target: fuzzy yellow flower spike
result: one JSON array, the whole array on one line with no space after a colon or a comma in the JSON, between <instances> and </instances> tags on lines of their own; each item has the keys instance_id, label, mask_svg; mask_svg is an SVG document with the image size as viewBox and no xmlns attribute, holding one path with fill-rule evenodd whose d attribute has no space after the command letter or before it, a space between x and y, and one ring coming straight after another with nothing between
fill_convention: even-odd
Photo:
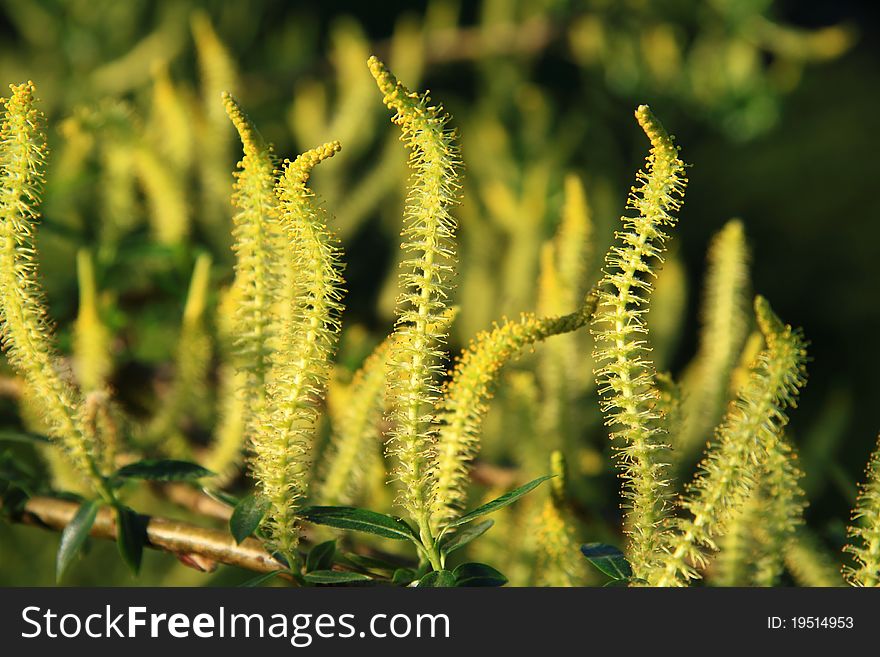
<instances>
[{"instance_id":1,"label":"fuzzy yellow flower spike","mask_svg":"<svg viewBox=\"0 0 880 657\"><path fill-rule=\"evenodd\" d=\"M580 310L565 316L539 319L532 314L523 314L518 321L505 321L490 331L481 332L463 352L457 363L438 409L440 424L433 470L435 493L432 523L434 528L442 528L444 523L460 515L467 497L467 487L472 461L478 452L482 421L488 409L487 402L491 397L494 385L503 366L519 354L524 348L553 336L575 331L588 323L597 303L597 296L591 292Z\"/></svg>"},{"instance_id":2,"label":"fuzzy yellow flower spike","mask_svg":"<svg viewBox=\"0 0 880 657\"><path fill-rule=\"evenodd\" d=\"M278 201L274 192L276 160L273 152L237 102L230 94L224 93L223 100L229 117L240 136L243 145L244 155L235 174L232 202L237 211L233 217L233 249L236 255L235 274L236 302L234 306L236 324L234 349L239 366L247 372L242 391L247 407L259 414L265 402L265 386L271 359L273 334L272 310L279 295L277 287L282 269L280 263L280 231L277 214Z\"/></svg>"},{"instance_id":3,"label":"fuzzy yellow flower spike","mask_svg":"<svg viewBox=\"0 0 880 657\"><path fill-rule=\"evenodd\" d=\"M688 516L675 519L675 533L667 536L664 556L660 567L649 574L649 583L659 586L680 586L699 576L696 568L705 564L702 547L715 548L714 539L722 533L731 516L741 508L755 487L770 459L785 458L784 452L777 450L782 431L788 420L785 411L795 405L798 392L805 382L805 343L799 331L781 323L765 299L759 296L755 301L755 315L766 345L751 369L749 380L729 409L710 446L687 496L682 505ZM797 475L775 468L788 479Z\"/></svg>"},{"instance_id":4,"label":"fuzzy yellow flower spike","mask_svg":"<svg viewBox=\"0 0 880 657\"><path fill-rule=\"evenodd\" d=\"M406 253L400 278L402 292L398 300L396 337L389 367L393 429L387 449L398 461L393 475L400 483L400 503L418 524L423 542L429 549L435 544L429 527L433 495L430 472L437 426L432 410L441 393L436 380L441 371L447 331L442 321L455 259L455 221L449 211L458 191L458 156L453 133L446 128L447 118L440 106L432 105L429 96L411 92L398 81L376 57L370 57L368 64L388 108L396 111L392 120L402 129L401 139L410 150L409 164L413 171L406 206L402 248Z\"/></svg>"},{"instance_id":5,"label":"fuzzy yellow flower spike","mask_svg":"<svg viewBox=\"0 0 880 657\"><path fill-rule=\"evenodd\" d=\"M668 513L667 448L657 406L658 397L654 366L646 357L649 351L646 341L647 329L644 316L652 286L648 278L656 272L657 261L665 249L666 229L677 222L672 213L679 209L686 182L684 167L672 139L645 105L636 110L636 118L651 142L646 169L637 173L637 185L631 189L627 206L637 216L622 218L624 229L616 234L618 242L607 254L605 272L600 282L599 305L593 320L594 347L593 358L597 367L596 375L602 410L612 431L622 478L626 512L625 524L629 538L628 555L636 578L645 579L658 557L665 519Z\"/></svg>"},{"instance_id":6,"label":"fuzzy yellow flower spike","mask_svg":"<svg viewBox=\"0 0 880 657\"><path fill-rule=\"evenodd\" d=\"M844 550L854 556L856 564L845 568L844 573L849 583L855 586L868 587L880 587L880 441L872 456L868 466L866 480L862 486L860 495L853 516L854 523L849 529L851 540Z\"/></svg>"},{"instance_id":7,"label":"fuzzy yellow flower spike","mask_svg":"<svg viewBox=\"0 0 880 657\"><path fill-rule=\"evenodd\" d=\"M98 493L111 498L102 480L100 447L88 438L83 421L83 405L80 392L59 374L51 329L38 276L34 238L46 154L45 136L42 130L43 115L35 106L35 86L29 82L11 86L11 97L3 100L2 125L0 129L0 315L3 346L12 365L25 379L29 388L41 402L50 435L64 450L78 471Z\"/></svg>"},{"instance_id":8,"label":"fuzzy yellow flower spike","mask_svg":"<svg viewBox=\"0 0 880 657\"><path fill-rule=\"evenodd\" d=\"M275 189L279 208L279 219L287 245L284 252L294 276L293 284L297 292L289 322L278 329L279 348L272 355L265 412L258 414L251 433L251 470L257 481L260 494L270 505L265 526L272 545L286 557L291 564L295 563L298 540L296 505L304 494L310 465L309 456L318 417L318 402L324 395L340 327L342 284L339 245L327 228L324 213L313 200L313 194L306 185L313 167L340 150L339 142L332 142L302 154L293 162L286 162Z\"/></svg>"}]
</instances>

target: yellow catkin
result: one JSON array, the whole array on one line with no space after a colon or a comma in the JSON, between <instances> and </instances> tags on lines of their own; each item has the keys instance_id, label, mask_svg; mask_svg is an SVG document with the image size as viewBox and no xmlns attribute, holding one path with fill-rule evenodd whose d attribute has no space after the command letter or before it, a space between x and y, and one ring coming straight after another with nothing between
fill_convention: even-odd
<instances>
[{"instance_id":1,"label":"yellow catkin","mask_svg":"<svg viewBox=\"0 0 880 657\"><path fill-rule=\"evenodd\" d=\"M192 164L194 151L194 140L193 125L188 105L188 99L170 77L167 62L154 66L153 75L152 102L149 124L147 130L154 144L179 175L187 175ZM223 120L222 113L218 110L219 120Z\"/></svg>"},{"instance_id":2,"label":"yellow catkin","mask_svg":"<svg viewBox=\"0 0 880 657\"><path fill-rule=\"evenodd\" d=\"M186 240L190 230L190 218L186 196L185 181L165 164L156 150L151 146L143 144L134 151L133 160L136 173L143 188L147 203L152 235L157 242L164 245L177 245Z\"/></svg>"},{"instance_id":3,"label":"yellow catkin","mask_svg":"<svg viewBox=\"0 0 880 657\"><path fill-rule=\"evenodd\" d=\"M723 533L726 524L754 490L771 453L776 450L783 429L787 422L786 408L794 406L799 389L804 385L805 344L800 332L782 324L763 297L758 296L755 301L756 318L767 345L753 365L749 381L729 408L682 504L687 514L674 520L675 531L667 536L664 542L664 554L659 568L650 575L649 583L659 586L685 585L690 579L699 577L698 568L706 564L702 548L714 548L716 538Z\"/></svg>"},{"instance_id":4,"label":"yellow catkin","mask_svg":"<svg viewBox=\"0 0 880 657\"><path fill-rule=\"evenodd\" d=\"M758 555L755 561L755 585L765 587L776 586L784 570L784 557L787 544L792 540L796 531L803 523L803 513L806 506L805 495L800 485L803 474L798 465L797 450L782 434L767 456L757 494L762 509L761 520L756 526L757 530Z\"/></svg>"},{"instance_id":5,"label":"yellow catkin","mask_svg":"<svg viewBox=\"0 0 880 657\"><path fill-rule=\"evenodd\" d=\"M19 373L41 403L50 436L62 447L80 474L91 483L97 493L110 497L101 478L99 446L88 440L82 421L82 400L79 390L60 375L49 321L38 277L34 239L46 152L45 137L42 131L43 116L35 104L35 86L29 82L11 86L11 97L3 100L2 126L0 130L0 325L3 347L11 364Z\"/></svg>"},{"instance_id":6,"label":"yellow catkin","mask_svg":"<svg viewBox=\"0 0 880 657\"><path fill-rule=\"evenodd\" d=\"M355 375L349 387L344 406L335 414L337 419L333 424L328 452L325 458L326 467L318 497L321 504L351 504L361 490L365 473L373 462L378 451L385 382L385 371L392 346L392 338L388 338L379 344Z\"/></svg>"},{"instance_id":7,"label":"yellow catkin","mask_svg":"<svg viewBox=\"0 0 880 657\"><path fill-rule=\"evenodd\" d=\"M343 294L339 248L336 238L327 229L325 213L315 202L307 183L313 167L340 150L339 142L332 142L303 153L295 161L286 163L276 186L279 220L287 245L284 252L295 275L294 285L298 292L289 321L278 330L280 348L272 354L265 411L257 415L250 437L250 469L258 483L259 494L269 503L265 526L270 543L293 564L299 537L296 507L305 493L310 463L310 454L318 418L318 403L324 396L339 333Z\"/></svg>"},{"instance_id":8,"label":"yellow catkin","mask_svg":"<svg viewBox=\"0 0 880 657\"><path fill-rule=\"evenodd\" d=\"M240 392L247 386L247 373L238 369L235 364L234 345L234 335L237 297L240 292L239 287L233 286L221 292L216 312L217 340L220 363L218 367L217 419L211 445L202 460L204 467L218 474L213 483L220 485L226 483L238 473L244 446L246 403L244 397Z\"/></svg>"},{"instance_id":9,"label":"yellow catkin","mask_svg":"<svg viewBox=\"0 0 880 657\"><path fill-rule=\"evenodd\" d=\"M413 172L405 210L402 248L406 255L400 277L401 294L398 299L394 349L389 362L390 396L392 430L387 450L396 461L394 476L400 483L399 502L418 524L423 542L439 567L430 526L430 515L434 495L430 471L437 428L433 410L440 392L436 379L441 371L447 332L441 319L446 308L455 258L455 239L456 223L449 211L458 193L458 155L453 133L446 129L447 118L439 105L432 105L429 96L411 92L391 74L377 58L371 57L367 63L388 108L395 112L392 120L401 128L401 139L410 150L410 166Z\"/></svg>"},{"instance_id":10,"label":"yellow catkin","mask_svg":"<svg viewBox=\"0 0 880 657\"><path fill-rule=\"evenodd\" d=\"M728 397L728 382L745 338L748 325L748 253L742 222L731 219L713 239L709 250L704 297L702 304L702 324L697 355L686 372L683 382L685 396L682 429L677 433L675 447L683 458L704 446L720 416Z\"/></svg>"},{"instance_id":11,"label":"yellow catkin","mask_svg":"<svg viewBox=\"0 0 880 657\"><path fill-rule=\"evenodd\" d=\"M787 547L794 539L795 533L803 523L805 496L799 484L802 474L797 465L797 452L782 434L768 450L761 469L757 474L755 487L740 509L732 514L724 529L724 534L719 542L719 549L713 582L723 586L758 586L767 587L776 585L784 570Z\"/></svg>"},{"instance_id":12,"label":"yellow catkin","mask_svg":"<svg viewBox=\"0 0 880 657\"><path fill-rule=\"evenodd\" d=\"M877 447L868 464L865 481L862 485L857 504L853 512L853 522L849 529L850 541L844 550L853 556L856 564L845 567L844 574L850 585L861 587L873 587L880 586L880 439Z\"/></svg>"},{"instance_id":13,"label":"yellow catkin","mask_svg":"<svg viewBox=\"0 0 880 657\"><path fill-rule=\"evenodd\" d=\"M470 465L478 450L482 421L488 409L487 404L502 367L527 347L552 336L576 330L586 325L596 307L597 297L591 293L580 310L565 316L548 318L538 318L532 314L523 314L518 321L505 321L490 331L481 332L461 354L438 406L439 428L433 471L435 484L435 504L432 517L433 526L438 529L461 512L466 501Z\"/></svg>"},{"instance_id":14,"label":"yellow catkin","mask_svg":"<svg viewBox=\"0 0 880 657\"><path fill-rule=\"evenodd\" d=\"M73 345L74 369L79 384L84 391L100 390L105 387L112 371L113 365L111 350L111 336L101 317L98 300L98 294L94 266L90 252L83 249L77 252L77 274L79 286L79 308L74 328Z\"/></svg>"},{"instance_id":15,"label":"yellow catkin","mask_svg":"<svg viewBox=\"0 0 880 657\"><path fill-rule=\"evenodd\" d=\"M550 472L556 477L550 481L550 493L539 516L536 531L536 543L535 582L536 586L566 587L577 586L583 583L586 563L579 553L573 527L570 522L565 493L566 483L566 467L565 460L561 452L557 450L551 454Z\"/></svg>"},{"instance_id":16,"label":"yellow catkin","mask_svg":"<svg viewBox=\"0 0 880 657\"><path fill-rule=\"evenodd\" d=\"M159 445L165 453L178 458L190 458L191 451L181 432L181 421L189 414L204 415L208 400L208 379L212 354L211 341L204 317L208 299L212 258L207 254L201 254L196 261L189 287L176 352L176 369L174 377L165 396L161 399L158 413L154 416L146 430L145 442L149 445Z\"/></svg>"},{"instance_id":17,"label":"yellow catkin","mask_svg":"<svg viewBox=\"0 0 880 657\"><path fill-rule=\"evenodd\" d=\"M653 365L647 358L645 311L651 284L645 275L653 272L667 240L665 230L677 221L672 213L679 209L686 182L684 168L672 139L646 105L636 109L636 118L652 144L645 171L640 171L628 200L628 208L635 211L636 217L622 217L624 230L617 233L618 243L607 253L605 274L600 282L599 306L593 319L594 353L597 385L606 424L612 428L611 438L615 443L626 509L625 528L629 538L627 552L636 578L646 579L657 562L668 510L667 447L656 404L658 396Z\"/></svg>"},{"instance_id":18,"label":"yellow catkin","mask_svg":"<svg viewBox=\"0 0 880 657\"><path fill-rule=\"evenodd\" d=\"M191 26L197 54L201 81L202 116L196 130L197 160L200 185L200 197L198 219L208 228L214 240L223 240L227 232L229 191L228 186L228 165L231 160L232 146L222 105L219 101L222 94L227 92L236 93L238 89L238 77L233 58L215 31L207 14L198 10L193 16Z\"/></svg>"},{"instance_id":19,"label":"yellow catkin","mask_svg":"<svg viewBox=\"0 0 880 657\"><path fill-rule=\"evenodd\" d=\"M276 160L272 150L233 97L227 93L222 96L226 112L241 138L244 154L235 173L232 202L236 211L233 217L233 250L236 257L234 287L237 301L234 305L235 317L234 363L245 372L244 386L239 390L247 410L245 423L249 425L253 417L261 412L265 402L265 388L277 331L273 331L273 309L281 295L278 289L284 269L281 263L281 231L278 219L278 201L274 192Z\"/></svg>"}]
</instances>

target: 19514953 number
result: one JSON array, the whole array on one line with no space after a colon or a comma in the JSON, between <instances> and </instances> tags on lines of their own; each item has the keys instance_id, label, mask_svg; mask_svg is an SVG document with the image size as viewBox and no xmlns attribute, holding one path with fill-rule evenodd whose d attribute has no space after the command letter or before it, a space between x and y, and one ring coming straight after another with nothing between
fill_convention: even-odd
<instances>
[{"instance_id":1,"label":"19514953 number","mask_svg":"<svg viewBox=\"0 0 880 657\"><path fill-rule=\"evenodd\" d=\"M770 616L767 620L769 629L852 629L854 626L854 619L850 616L794 616L786 618L775 616Z\"/></svg>"}]
</instances>

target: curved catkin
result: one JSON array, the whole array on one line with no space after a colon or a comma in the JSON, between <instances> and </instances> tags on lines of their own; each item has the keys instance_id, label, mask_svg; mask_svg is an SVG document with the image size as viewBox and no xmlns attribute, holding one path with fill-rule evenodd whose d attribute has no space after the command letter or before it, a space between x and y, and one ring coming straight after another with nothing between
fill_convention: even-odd
<instances>
[{"instance_id":1,"label":"curved catkin","mask_svg":"<svg viewBox=\"0 0 880 657\"><path fill-rule=\"evenodd\" d=\"M749 380L731 405L712 442L682 505L687 515L674 520L675 532L666 537L661 567L648 581L655 586L685 585L688 580L700 577L696 569L706 562L701 548L715 548L714 539L723 532L732 515L740 509L754 490L768 463L768 455L775 450L787 420L786 409L794 406L799 389L804 385L805 344L799 332L780 322L764 298L759 296L755 301L756 320L767 345L751 368Z\"/></svg>"},{"instance_id":2,"label":"curved catkin","mask_svg":"<svg viewBox=\"0 0 880 657\"><path fill-rule=\"evenodd\" d=\"M746 335L748 324L748 252L742 222L731 219L714 238L709 249L704 298L702 304L702 325L697 356L685 375L683 383L684 397L682 429L676 434L674 447L684 456L704 445L723 408L728 393L727 384Z\"/></svg>"},{"instance_id":3,"label":"curved catkin","mask_svg":"<svg viewBox=\"0 0 880 657\"><path fill-rule=\"evenodd\" d=\"M605 273L599 284L599 304L593 320L595 374L606 424L612 427L611 438L615 443L623 487L626 511L625 525L629 538L628 554L636 577L645 580L657 559L668 509L666 450L657 404L654 367L646 357L649 350L645 338L647 331L644 316L651 286L646 276L653 275L656 261L664 250L667 236L664 230L676 223L672 213L679 210L686 182L684 167L672 139L646 106L639 106L635 116L651 142L646 169L637 174L637 184L630 193L627 207L637 213L635 217L622 217L624 229L616 234L618 242L607 254Z\"/></svg>"},{"instance_id":4,"label":"curved catkin","mask_svg":"<svg viewBox=\"0 0 880 657\"><path fill-rule=\"evenodd\" d=\"M385 383L385 371L392 346L393 338L389 337L377 346L355 375L350 385L350 392L346 397L347 402L338 414L338 419L333 426L326 461L326 468L318 497L322 505L350 504L361 489L366 468L374 459L373 453L378 449Z\"/></svg>"},{"instance_id":5,"label":"curved catkin","mask_svg":"<svg viewBox=\"0 0 880 657\"><path fill-rule=\"evenodd\" d=\"M399 502L417 522L426 545L433 546L429 525L433 493L429 472L433 458L437 426L432 410L440 392L436 379L441 374L447 330L442 320L453 273L456 222L448 211L455 201L458 188L458 154L453 142L454 134L446 128L447 118L440 106L432 105L429 96L411 92L398 81L376 57L370 57L368 64L388 108L396 111L392 120L402 131L401 139L410 150L409 165L413 171L405 211L402 248L406 254L400 277L401 294L398 300L395 344L389 365L391 421L393 427L387 450L397 460L394 476L400 483Z\"/></svg>"},{"instance_id":6,"label":"curved catkin","mask_svg":"<svg viewBox=\"0 0 880 657\"><path fill-rule=\"evenodd\" d=\"M279 295L277 283L282 279L279 249L281 240L277 214L278 201L274 192L276 160L272 151L231 94L225 93L223 99L227 114L238 132L243 145L244 155L235 174L232 201L236 211L233 217L233 250L236 256L234 285L237 290L235 343L234 348L236 362L246 373L246 384L240 392L250 410L255 414L260 412L265 402L265 386L273 348L273 307Z\"/></svg>"},{"instance_id":7,"label":"curved catkin","mask_svg":"<svg viewBox=\"0 0 880 657\"><path fill-rule=\"evenodd\" d=\"M51 330L38 277L34 236L46 154L45 137L42 131L43 115L35 106L35 86L29 82L11 86L11 97L3 100L2 126L0 130L0 315L3 347L12 366L25 378L30 389L41 403L50 434L65 451L81 476L90 481L97 492L105 491L100 476L98 446L87 440L81 415L82 401L79 391L58 374Z\"/></svg>"},{"instance_id":8,"label":"curved catkin","mask_svg":"<svg viewBox=\"0 0 880 657\"><path fill-rule=\"evenodd\" d=\"M438 406L439 429L433 466L434 489L435 495L432 517L432 527L438 529L461 513L467 498L467 486L472 462L478 451L482 421L488 409L487 402L491 397L494 385L503 366L521 353L524 348L555 335L571 332L586 325L595 309L598 297L591 293L579 311L560 317L538 318L532 314L522 314L518 322L506 320L489 331L481 332L461 354Z\"/></svg>"},{"instance_id":9,"label":"curved catkin","mask_svg":"<svg viewBox=\"0 0 880 657\"><path fill-rule=\"evenodd\" d=\"M294 162L286 162L276 187L280 222L287 244L284 253L290 260L290 271L295 272L294 286L298 291L289 321L279 332L279 348L273 353L265 412L258 414L250 434L251 450L250 469L257 481L260 494L270 504L265 527L272 545L293 563L298 542L296 504L304 495L310 463L308 458L318 418L318 403L324 394L338 337L343 295L339 246L326 227L325 213L314 202L313 194L306 184L313 167L340 150L337 141L303 153Z\"/></svg>"},{"instance_id":10,"label":"curved catkin","mask_svg":"<svg viewBox=\"0 0 880 657\"><path fill-rule=\"evenodd\" d=\"M880 586L880 439L878 445L869 462L865 481L862 485L857 505L853 511L853 523L849 528L850 543L843 549L854 557L855 565L844 567L844 575L851 585L861 587L873 587Z\"/></svg>"}]
</instances>

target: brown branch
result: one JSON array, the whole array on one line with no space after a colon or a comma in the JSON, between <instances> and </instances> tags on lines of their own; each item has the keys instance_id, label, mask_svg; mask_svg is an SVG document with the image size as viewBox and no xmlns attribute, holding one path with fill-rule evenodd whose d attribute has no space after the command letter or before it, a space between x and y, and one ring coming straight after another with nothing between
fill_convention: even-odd
<instances>
[{"instance_id":1,"label":"brown branch","mask_svg":"<svg viewBox=\"0 0 880 657\"><path fill-rule=\"evenodd\" d=\"M266 551L258 540L249 537L237 545L229 532L195 526L191 524L158 517L146 516L147 547L171 553L187 565L202 570L213 570L213 565L221 563L261 573L266 573L286 568ZM15 518L21 523L57 531L63 530L71 520L79 508L79 503L54 498L37 496L28 499L21 514ZM103 508L98 514L90 533L93 537L112 540L116 540L116 518L111 509Z\"/></svg>"},{"instance_id":2,"label":"brown branch","mask_svg":"<svg viewBox=\"0 0 880 657\"><path fill-rule=\"evenodd\" d=\"M213 498L201 491L187 484L177 483L168 483L157 487L157 492L171 502L194 513L226 522L231 518L233 508Z\"/></svg>"}]
</instances>

